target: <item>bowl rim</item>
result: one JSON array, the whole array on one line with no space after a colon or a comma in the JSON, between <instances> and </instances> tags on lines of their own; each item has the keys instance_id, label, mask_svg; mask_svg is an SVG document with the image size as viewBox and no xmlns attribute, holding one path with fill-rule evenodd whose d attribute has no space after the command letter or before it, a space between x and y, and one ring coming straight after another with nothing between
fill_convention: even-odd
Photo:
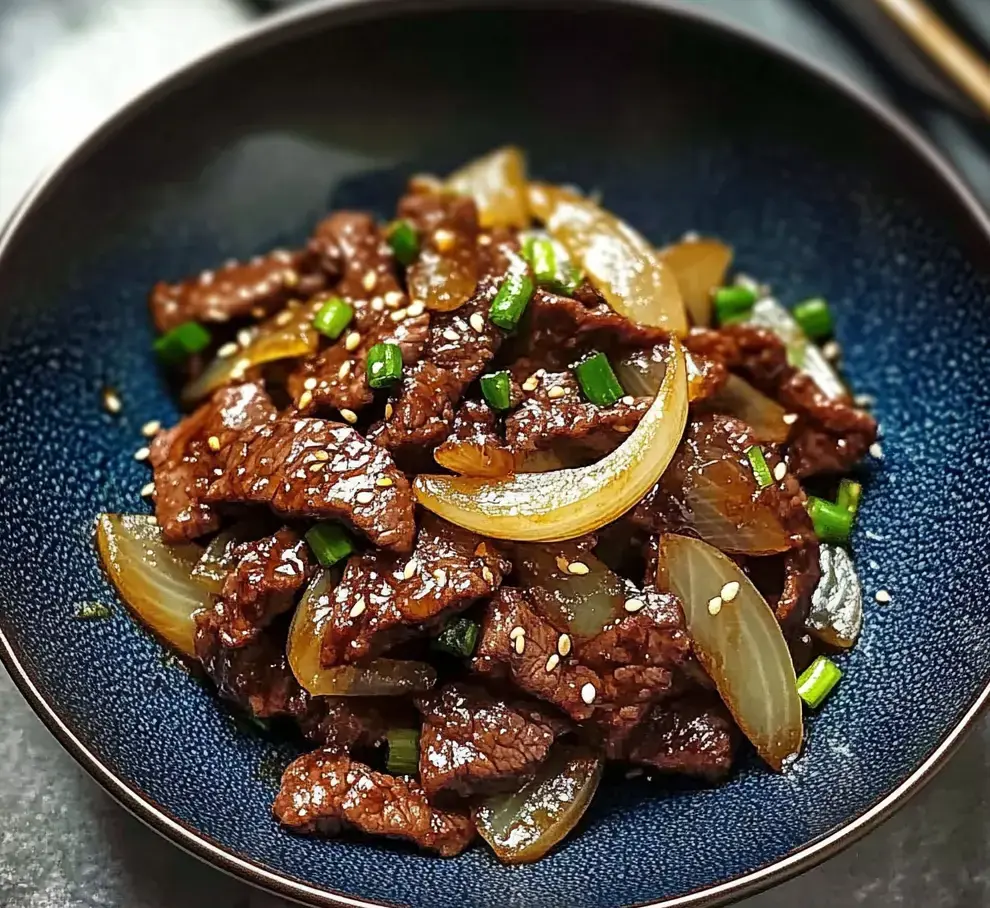
<instances>
[{"instance_id":1,"label":"bowl rim","mask_svg":"<svg viewBox=\"0 0 990 908\"><path fill-rule=\"evenodd\" d=\"M34 209L93 151L144 108L182 87L213 67L294 38L319 21L320 27L335 27L403 13L460 11L490 8L538 8L542 11L574 10L573 0L317 0L266 17L162 76L109 114L37 178L0 228L0 260ZM13 641L0 628L0 659L20 692L59 743L126 810L181 849L229 875L274 894L316 908L389 908L389 903L366 900L316 886L248 858L174 817L166 808L117 775L84 744L37 685L28 664ZM901 141L930 171L970 220L972 229L990 246L990 217L942 153L900 112L845 75L716 12L679 0L579 0L579 7L634 10L679 21L723 35L793 66L848 100ZM759 893L806 871L848 847L882 823L928 783L956 751L990 702L990 679L932 752L892 791L844 823L773 862L714 885L662 900L637 903L633 908L716 908Z\"/></svg>"}]
</instances>

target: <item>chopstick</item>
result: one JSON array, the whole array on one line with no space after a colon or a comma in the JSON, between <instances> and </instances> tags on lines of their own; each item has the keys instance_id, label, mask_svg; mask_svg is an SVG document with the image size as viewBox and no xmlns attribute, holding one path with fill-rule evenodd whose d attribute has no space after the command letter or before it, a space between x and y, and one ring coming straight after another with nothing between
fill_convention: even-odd
<instances>
[{"instance_id":1,"label":"chopstick","mask_svg":"<svg viewBox=\"0 0 990 908\"><path fill-rule=\"evenodd\" d=\"M954 83L972 99L986 115L990 118L990 67L973 48L964 41L922 0L873 0Z\"/></svg>"}]
</instances>

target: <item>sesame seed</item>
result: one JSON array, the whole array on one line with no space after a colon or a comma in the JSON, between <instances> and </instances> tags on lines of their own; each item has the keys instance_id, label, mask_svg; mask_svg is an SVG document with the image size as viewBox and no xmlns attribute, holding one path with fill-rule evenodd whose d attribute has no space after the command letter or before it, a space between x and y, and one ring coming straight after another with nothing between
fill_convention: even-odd
<instances>
[{"instance_id":1,"label":"sesame seed","mask_svg":"<svg viewBox=\"0 0 990 908\"><path fill-rule=\"evenodd\" d=\"M482 576L485 582L492 584L494 583L494 575L492 571L487 566L483 566L482 571Z\"/></svg>"},{"instance_id":2,"label":"sesame seed","mask_svg":"<svg viewBox=\"0 0 990 908\"><path fill-rule=\"evenodd\" d=\"M441 586L445 585L447 580L447 576L446 572L442 569L437 569L432 572L432 575L437 582Z\"/></svg>"},{"instance_id":3,"label":"sesame seed","mask_svg":"<svg viewBox=\"0 0 990 908\"><path fill-rule=\"evenodd\" d=\"M413 301L407 308L407 313L409 317L417 317L422 315L425 311L425 305L420 301Z\"/></svg>"},{"instance_id":4,"label":"sesame seed","mask_svg":"<svg viewBox=\"0 0 990 908\"><path fill-rule=\"evenodd\" d=\"M777 481L781 481L785 478L787 471L787 465L782 461L774 467L773 475Z\"/></svg>"},{"instance_id":5,"label":"sesame seed","mask_svg":"<svg viewBox=\"0 0 990 908\"><path fill-rule=\"evenodd\" d=\"M792 425L796 422L798 418L798 414L794 413L785 413L782 418L782 421L787 425Z\"/></svg>"},{"instance_id":6,"label":"sesame seed","mask_svg":"<svg viewBox=\"0 0 990 908\"><path fill-rule=\"evenodd\" d=\"M220 450L221 444L219 438L214 435L210 435L207 441L208 446L211 451L216 452Z\"/></svg>"},{"instance_id":7,"label":"sesame seed","mask_svg":"<svg viewBox=\"0 0 990 908\"><path fill-rule=\"evenodd\" d=\"M248 368L252 365L249 359L240 359L234 365L231 370L230 375L234 380L239 380L243 378Z\"/></svg>"},{"instance_id":8,"label":"sesame seed","mask_svg":"<svg viewBox=\"0 0 990 908\"><path fill-rule=\"evenodd\" d=\"M345 339L345 349L350 352L354 351L360 344L362 339L360 333L356 332L350 332Z\"/></svg>"},{"instance_id":9,"label":"sesame seed","mask_svg":"<svg viewBox=\"0 0 990 908\"><path fill-rule=\"evenodd\" d=\"M374 499L374 493L366 490L357 493L356 498L357 502L361 504L370 504Z\"/></svg>"},{"instance_id":10,"label":"sesame seed","mask_svg":"<svg viewBox=\"0 0 990 908\"><path fill-rule=\"evenodd\" d=\"M881 446L878 442L874 442L874 443L870 445L869 451L870 455L876 459L883 459L883 450Z\"/></svg>"},{"instance_id":11,"label":"sesame seed","mask_svg":"<svg viewBox=\"0 0 990 908\"><path fill-rule=\"evenodd\" d=\"M293 315L291 311L287 310L283 310L276 316L275 321L276 325L281 326L287 325L292 319Z\"/></svg>"},{"instance_id":12,"label":"sesame seed","mask_svg":"<svg viewBox=\"0 0 990 908\"><path fill-rule=\"evenodd\" d=\"M383 361L377 361L372 364L372 372L375 376L384 369L385 365Z\"/></svg>"},{"instance_id":13,"label":"sesame seed","mask_svg":"<svg viewBox=\"0 0 990 908\"><path fill-rule=\"evenodd\" d=\"M475 312L470 317L469 321L472 328L479 334L484 332L485 328L485 320L483 315L479 312Z\"/></svg>"},{"instance_id":14,"label":"sesame seed","mask_svg":"<svg viewBox=\"0 0 990 908\"><path fill-rule=\"evenodd\" d=\"M318 383L316 377L310 377L305 380L303 385L304 389L312 391L316 388Z\"/></svg>"},{"instance_id":15,"label":"sesame seed","mask_svg":"<svg viewBox=\"0 0 990 908\"><path fill-rule=\"evenodd\" d=\"M458 341L460 337L457 332L449 328L448 328L443 331L443 337L448 340L453 341Z\"/></svg>"},{"instance_id":16,"label":"sesame seed","mask_svg":"<svg viewBox=\"0 0 990 908\"><path fill-rule=\"evenodd\" d=\"M492 239L491 235L487 234L480 234L477 239L478 245L487 246L492 243Z\"/></svg>"},{"instance_id":17,"label":"sesame seed","mask_svg":"<svg viewBox=\"0 0 990 908\"><path fill-rule=\"evenodd\" d=\"M292 288L298 285L299 281L299 275L293 270L288 270L283 273L282 279L283 283L286 287Z\"/></svg>"},{"instance_id":18,"label":"sesame seed","mask_svg":"<svg viewBox=\"0 0 990 908\"><path fill-rule=\"evenodd\" d=\"M301 409L305 409L312 403L313 395L311 390L304 390L300 396L298 402L298 407Z\"/></svg>"},{"instance_id":19,"label":"sesame seed","mask_svg":"<svg viewBox=\"0 0 990 908\"><path fill-rule=\"evenodd\" d=\"M568 570L569 565L566 559L562 556L557 556L555 560L557 566L559 570L566 573Z\"/></svg>"},{"instance_id":20,"label":"sesame seed","mask_svg":"<svg viewBox=\"0 0 990 908\"><path fill-rule=\"evenodd\" d=\"M407 563L403 571L403 579L407 580L412 578L418 569L418 563L415 558L411 558Z\"/></svg>"},{"instance_id":21,"label":"sesame seed","mask_svg":"<svg viewBox=\"0 0 990 908\"><path fill-rule=\"evenodd\" d=\"M343 408L339 411L342 418L349 424L355 424L358 420L357 414L352 410L345 408Z\"/></svg>"},{"instance_id":22,"label":"sesame seed","mask_svg":"<svg viewBox=\"0 0 990 908\"><path fill-rule=\"evenodd\" d=\"M158 420L152 420L145 423L141 428L141 432L144 437L150 438L155 436L161 429L161 422Z\"/></svg>"},{"instance_id":23,"label":"sesame seed","mask_svg":"<svg viewBox=\"0 0 990 908\"><path fill-rule=\"evenodd\" d=\"M444 228L440 228L435 231L433 235L433 240L437 250L443 253L450 251L456 243L456 235L451 231Z\"/></svg>"},{"instance_id":24,"label":"sesame seed","mask_svg":"<svg viewBox=\"0 0 990 908\"><path fill-rule=\"evenodd\" d=\"M385 293L383 298L385 305L389 308L395 308L400 305L404 297L403 292L396 290L392 290Z\"/></svg>"},{"instance_id":25,"label":"sesame seed","mask_svg":"<svg viewBox=\"0 0 990 908\"><path fill-rule=\"evenodd\" d=\"M509 638L510 640L514 641L516 638L525 634L525 628L517 625L510 631Z\"/></svg>"},{"instance_id":26,"label":"sesame seed","mask_svg":"<svg viewBox=\"0 0 990 908\"><path fill-rule=\"evenodd\" d=\"M363 598L362 598L352 606L349 612L349 616L352 618L358 617L366 611L366 604Z\"/></svg>"},{"instance_id":27,"label":"sesame seed","mask_svg":"<svg viewBox=\"0 0 990 908\"><path fill-rule=\"evenodd\" d=\"M841 347L836 341L832 340L825 344L822 349L823 354L828 360L833 361L838 360L842 353Z\"/></svg>"},{"instance_id":28,"label":"sesame seed","mask_svg":"<svg viewBox=\"0 0 990 908\"><path fill-rule=\"evenodd\" d=\"M393 486L393 480L386 476L381 476L376 479L376 486L383 488L387 488Z\"/></svg>"},{"instance_id":29,"label":"sesame seed","mask_svg":"<svg viewBox=\"0 0 990 908\"><path fill-rule=\"evenodd\" d=\"M888 604L891 600L891 595L886 589L882 589L877 591L875 595L875 599L878 603L883 604Z\"/></svg>"},{"instance_id":30,"label":"sesame seed","mask_svg":"<svg viewBox=\"0 0 990 908\"><path fill-rule=\"evenodd\" d=\"M854 402L857 407L864 408L872 407L876 402L874 396L867 394L859 394L854 397Z\"/></svg>"},{"instance_id":31,"label":"sesame seed","mask_svg":"<svg viewBox=\"0 0 990 908\"><path fill-rule=\"evenodd\" d=\"M514 649L517 654L522 655L524 651L525 647L525 634L520 634L515 638L514 643Z\"/></svg>"},{"instance_id":32,"label":"sesame seed","mask_svg":"<svg viewBox=\"0 0 990 908\"><path fill-rule=\"evenodd\" d=\"M374 297L371 301L370 305L372 310L376 312L382 312L384 309L384 301L382 297Z\"/></svg>"},{"instance_id":33,"label":"sesame seed","mask_svg":"<svg viewBox=\"0 0 990 908\"><path fill-rule=\"evenodd\" d=\"M362 278L362 285L366 291L370 292L375 288L378 279L376 274L373 270L369 270Z\"/></svg>"},{"instance_id":34,"label":"sesame seed","mask_svg":"<svg viewBox=\"0 0 990 908\"><path fill-rule=\"evenodd\" d=\"M140 495L143 497L150 497L155 492L155 487L153 482L148 482L141 488Z\"/></svg>"},{"instance_id":35,"label":"sesame seed","mask_svg":"<svg viewBox=\"0 0 990 908\"><path fill-rule=\"evenodd\" d=\"M631 406L635 404L635 398L630 395L626 395L621 398L621 402L627 406Z\"/></svg>"},{"instance_id":36,"label":"sesame seed","mask_svg":"<svg viewBox=\"0 0 990 908\"><path fill-rule=\"evenodd\" d=\"M253 332L248 329L240 329L237 333L236 338L239 345L243 347L249 345L253 339Z\"/></svg>"},{"instance_id":37,"label":"sesame seed","mask_svg":"<svg viewBox=\"0 0 990 908\"><path fill-rule=\"evenodd\" d=\"M157 525L158 523L157 517L154 515L148 515L146 520L149 525Z\"/></svg>"},{"instance_id":38,"label":"sesame seed","mask_svg":"<svg viewBox=\"0 0 990 908\"><path fill-rule=\"evenodd\" d=\"M338 378L341 379L346 378L350 374L352 367L352 363L350 359L342 363L338 370Z\"/></svg>"},{"instance_id":39,"label":"sesame seed","mask_svg":"<svg viewBox=\"0 0 990 908\"><path fill-rule=\"evenodd\" d=\"M722 599L717 596L709 600L708 607L709 614L713 616L718 615L722 608Z\"/></svg>"},{"instance_id":40,"label":"sesame seed","mask_svg":"<svg viewBox=\"0 0 990 908\"><path fill-rule=\"evenodd\" d=\"M588 682L581 687L581 697L585 704L589 705L593 703L597 695L597 691L593 683Z\"/></svg>"},{"instance_id":41,"label":"sesame seed","mask_svg":"<svg viewBox=\"0 0 990 908\"><path fill-rule=\"evenodd\" d=\"M310 472L317 473L324 469L327 463L322 461L318 461L311 464L309 468Z\"/></svg>"},{"instance_id":42,"label":"sesame seed","mask_svg":"<svg viewBox=\"0 0 990 908\"><path fill-rule=\"evenodd\" d=\"M534 375L526 379L522 384L523 391L535 391L539 385L539 379Z\"/></svg>"},{"instance_id":43,"label":"sesame seed","mask_svg":"<svg viewBox=\"0 0 990 908\"><path fill-rule=\"evenodd\" d=\"M740 584L736 581L730 581L723 585L720 596L721 595L723 602L731 602L736 598L740 590Z\"/></svg>"},{"instance_id":44,"label":"sesame seed","mask_svg":"<svg viewBox=\"0 0 990 908\"><path fill-rule=\"evenodd\" d=\"M325 462L329 461L330 455L327 451L323 450L317 450L313 452L313 456L316 460L320 461Z\"/></svg>"},{"instance_id":45,"label":"sesame seed","mask_svg":"<svg viewBox=\"0 0 990 908\"><path fill-rule=\"evenodd\" d=\"M394 409L393 405L390 402L386 404L384 414L385 412L385 418L388 419L393 415Z\"/></svg>"},{"instance_id":46,"label":"sesame seed","mask_svg":"<svg viewBox=\"0 0 990 908\"><path fill-rule=\"evenodd\" d=\"M570 652L572 647L571 640L568 634L564 633L559 636L557 644L557 652L562 657L566 657Z\"/></svg>"},{"instance_id":47,"label":"sesame seed","mask_svg":"<svg viewBox=\"0 0 990 908\"><path fill-rule=\"evenodd\" d=\"M408 313L406 309L399 309L391 313L390 318L392 321L398 323L402 321L406 318Z\"/></svg>"},{"instance_id":48,"label":"sesame seed","mask_svg":"<svg viewBox=\"0 0 990 908\"><path fill-rule=\"evenodd\" d=\"M546 672L549 673L553 671L558 665L560 661L560 656L556 653L552 653L547 660L545 668Z\"/></svg>"},{"instance_id":49,"label":"sesame seed","mask_svg":"<svg viewBox=\"0 0 990 908\"><path fill-rule=\"evenodd\" d=\"M569 573L576 575L587 575L590 571L589 567L584 563L579 561L570 562L567 569Z\"/></svg>"},{"instance_id":50,"label":"sesame seed","mask_svg":"<svg viewBox=\"0 0 990 908\"><path fill-rule=\"evenodd\" d=\"M217 352L217 356L221 358L227 358L235 354L239 350L239 345L233 340L222 345Z\"/></svg>"},{"instance_id":51,"label":"sesame seed","mask_svg":"<svg viewBox=\"0 0 990 908\"><path fill-rule=\"evenodd\" d=\"M146 460L150 455L150 450L147 446L143 446L137 450L134 454L134 459L140 462Z\"/></svg>"},{"instance_id":52,"label":"sesame seed","mask_svg":"<svg viewBox=\"0 0 990 908\"><path fill-rule=\"evenodd\" d=\"M117 392L112 388L107 387L102 390L102 400L104 408L108 413L116 415L122 411L122 402Z\"/></svg>"},{"instance_id":53,"label":"sesame seed","mask_svg":"<svg viewBox=\"0 0 990 908\"><path fill-rule=\"evenodd\" d=\"M548 398L552 400L563 398L566 394L565 389L559 386L555 386L550 388L548 392Z\"/></svg>"},{"instance_id":54,"label":"sesame seed","mask_svg":"<svg viewBox=\"0 0 990 908\"><path fill-rule=\"evenodd\" d=\"M625 601L624 607L627 612L632 613L638 612L640 610L645 606L645 602L643 600L636 598L631 598Z\"/></svg>"}]
</instances>

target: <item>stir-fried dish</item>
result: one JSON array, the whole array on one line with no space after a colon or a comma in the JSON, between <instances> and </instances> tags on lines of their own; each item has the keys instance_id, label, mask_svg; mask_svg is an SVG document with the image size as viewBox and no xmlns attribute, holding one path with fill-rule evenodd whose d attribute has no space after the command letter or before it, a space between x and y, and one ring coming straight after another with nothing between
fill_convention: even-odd
<instances>
[{"instance_id":1,"label":"stir-fried dish","mask_svg":"<svg viewBox=\"0 0 990 908\"><path fill-rule=\"evenodd\" d=\"M348 830L399 838L442 855L457 855L480 834L503 862L537 860L576 827L610 760L646 773L681 773L713 784L727 777L741 746L749 746L779 772L801 751L804 709L818 707L842 674L831 657L854 644L863 621L859 582L846 548L862 490L848 475L876 441L876 423L852 398L820 346L832 334L832 312L821 298L786 309L751 279L730 276L732 250L720 241L692 236L660 249L599 204L573 190L529 181L520 152L499 150L447 178L415 177L390 224L357 211L335 211L317 225L306 247L227 264L150 293L157 352L189 413L173 428L146 427L154 515L101 515L96 532L102 561L123 599L162 639L202 668L222 698L310 744L285 771L273 810L291 833L334 835Z\"/></svg>"}]
</instances>

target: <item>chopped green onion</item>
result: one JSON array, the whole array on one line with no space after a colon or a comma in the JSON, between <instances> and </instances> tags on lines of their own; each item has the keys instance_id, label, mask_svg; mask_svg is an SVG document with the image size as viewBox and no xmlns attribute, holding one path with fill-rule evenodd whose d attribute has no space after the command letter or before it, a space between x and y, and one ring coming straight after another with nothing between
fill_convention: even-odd
<instances>
[{"instance_id":1,"label":"chopped green onion","mask_svg":"<svg viewBox=\"0 0 990 908\"><path fill-rule=\"evenodd\" d=\"M490 308L489 317L494 324L506 330L513 330L519 321L533 293L533 283L524 260L516 256L509 267L506 277L499 288Z\"/></svg>"},{"instance_id":2,"label":"chopped green onion","mask_svg":"<svg viewBox=\"0 0 990 908\"><path fill-rule=\"evenodd\" d=\"M471 656L476 645L479 631L478 623L465 618L457 617L448 622L442 631L432 644L433 648L450 654L456 657L467 658Z\"/></svg>"},{"instance_id":3,"label":"chopped green onion","mask_svg":"<svg viewBox=\"0 0 990 908\"><path fill-rule=\"evenodd\" d=\"M831 660L824 656L818 656L812 663L800 676L797 681L798 694L806 704L813 709L818 708L823 702L841 678L843 673Z\"/></svg>"},{"instance_id":4,"label":"chopped green onion","mask_svg":"<svg viewBox=\"0 0 990 908\"><path fill-rule=\"evenodd\" d=\"M576 364L573 369L583 392L589 401L599 406L611 406L626 394L604 353L598 352Z\"/></svg>"},{"instance_id":5,"label":"chopped green onion","mask_svg":"<svg viewBox=\"0 0 990 908\"><path fill-rule=\"evenodd\" d=\"M211 335L203 326L195 322L190 321L179 325L164 334L155 341L153 347L160 360L167 365L177 365L193 354L200 352L208 347L211 341Z\"/></svg>"},{"instance_id":6,"label":"chopped green onion","mask_svg":"<svg viewBox=\"0 0 990 908\"><path fill-rule=\"evenodd\" d=\"M862 485L854 480L844 479L840 482L836 502L837 506L844 509L854 516L857 513L862 493Z\"/></svg>"},{"instance_id":7,"label":"chopped green onion","mask_svg":"<svg viewBox=\"0 0 990 908\"><path fill-rule=\"evenodd\" d=\"M339 297L333 297L324 304L313 318L313 325L317 330L332 340L338 339L353 318L354 312L353 308Z\"/></svg>"},{"instance_id":8,"label":"chopped green onion","mask_svg":"<svg viewBox=\"0 0 990 908\"><path fill-rule=\"evenodd\" d=\"M718 322L723 325L732 323L749 315L752 310L757 298L755 291L749 287L741 286L719 287L714 294L713 300Z\"/></svg>"},{"instance_id":9,"label":"chopped green onion","mask_svg":"<svg viewBox=\"0 0 990 908\"><path fill-rule=\"evenodd\" d=\"M773 475L767 463L763 452L760 446L756 445L751 445L745 452L757 481L760 488L764 488L773 484Z\"/></svg>"},{"instance_id":10,"label":"chopped green onion","mask_svg":"<svg viewBox=\"0 0 990 908\"><path fill-rule=\"evenodd\" d=\"M500 372L483 375L480 380L481 391L488 404L496 411L508 410L511 405L510 393L511 389L509 374L506 370Z\"/></svg>"},{"instance_id":11,"label":"chopped green onion","mask_svg":"<svg viewBox=\"0 0 990 908\"><path fill-rule=\"evenodd\" d=\"M321 565L328 567L333 565L345 558L355 550L353 544L347 533L339 524L331 522L322 522L313 526L305 535L307 543Z\"/></svg>"},{"instance_id":12,"label":"chopped green onion","mask_svg":"<svg viewBox=\"0 0 990 908\"><path fill-rule=\"evenodd\" d=\"M584 274L582 270L576 266L568 263L559 269L555 278L550 287L555 291L567 295L572 295L573 293L584 280Z\"/></svg>"},{"instance_id":13,"label":"chopped green onion","mask_svg":"<svg viewBox=\"0 0 990 908\"><path fill-rule=\"evenodd\" d=\"M373 346L369 352L366 366L368 382L373 389L379 389L387 387L393 384L401 378L403 366L401 348L395 343L378 343Z\"/></svg>"},{"instance_id":14,"label":"chopped green onion","mask_svg":"<svg viewBox=\"0 0 990 908\"><path fill-rule=\"evenodd\" d=\"M409 265L415 260L419 252L419 238L416 230L410 221L403 219L393 221L387 232L387 240L396 259L403 265Z\"/></svg>"},{"instance_id":15,"label":"chopped green onion","mask_svg":"<svg viewBox=\"0 0 990 908\"><path fill-rule=\"evenodd\" d=\"M547 237L531 236L526 239L523 248L523 256L530 264L537 283L543 285L550 285L555 283L557 278L557 270L556 255L552 241Z\"/></svg>"},{"instance_id":16,"label":"chopped green onion","mask_svg":"<svg viewBox=\"0 0 990 908\"><path fill-rule=\"evenodd\" d=\"M417 770L419 762L419 730L406 728L391 728L387 734L388 752L386 766L389 773L396 775L414 774Z\"/></svg>"},{"instance_id":17,"label":"chopped green onion","mask_svg":"<svg viewBox=\"0 0 990 908\"><path fill-rule=\"evenodd\" d=\"M813 340L820 340L831 336L833 332L833 319L828 303L822 298L813 298L802 302L796 305L793 310L793 316L806 335Z\"/></svg>"},{"instance_id":18,"label":"chopped green onion","mask_svg":"<svg viewBox=\"0 0 990 908\"><path fill-rule=\"evenodd\" d=\"M812 520L816 534L820 541L839 544L845 544L849 541L853 520L853 514L844 507L815 496L808 496L807 509Z\"/></svg>"}]
</instances>

